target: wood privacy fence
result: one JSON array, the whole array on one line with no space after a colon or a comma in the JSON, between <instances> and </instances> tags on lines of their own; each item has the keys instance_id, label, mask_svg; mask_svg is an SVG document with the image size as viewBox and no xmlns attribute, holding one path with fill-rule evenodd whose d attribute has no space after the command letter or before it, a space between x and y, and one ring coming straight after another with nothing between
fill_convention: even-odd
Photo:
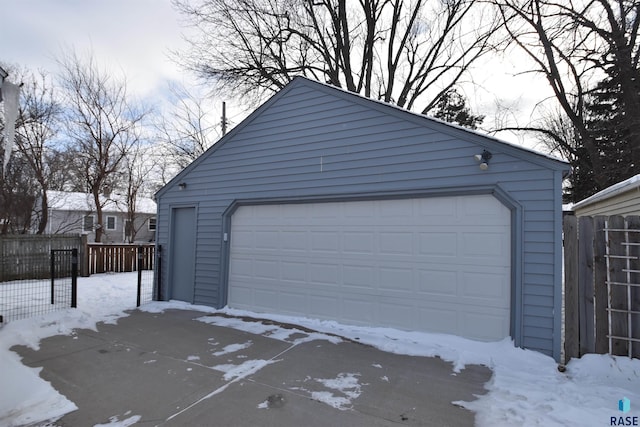
<instances>
[{"instance_id":1,"label":"wood privacy fence","mask_svg":"<svg viewBox=\"0 0 640 427\"><path fill-rule=\"evenodd\" d=\"M565 216L563 226L564 238L565 300L565 361L589 353L611 354L640 358L640 216L609 216L583 217Z\"/></svg>"},{"instance_id":2,"label":"wood privacy fence","mask_svg":"<svg viewBox=\"0 0 640 427\"><path fill-rule=\"evenodd\" d=\"M87 244L86 261L88 268L88 275L92 274L110 272L127 272L138 271L138 263L141 270L153 270L154 266L154 244L137 245L133 244Z\"/></svg>"},{"instance_id":3,"label":"wood privacy fence","mask_svg":"<svg viewBox=\"0 0 640 427\"><path fill-rule=\"evenodd\" d=\"M4 282L16 280L39 279L49 278L51 273L51 251L77 249L82 253L82 237L78 235L0 235L0 282Z\"/></svg>"}]
</instances>

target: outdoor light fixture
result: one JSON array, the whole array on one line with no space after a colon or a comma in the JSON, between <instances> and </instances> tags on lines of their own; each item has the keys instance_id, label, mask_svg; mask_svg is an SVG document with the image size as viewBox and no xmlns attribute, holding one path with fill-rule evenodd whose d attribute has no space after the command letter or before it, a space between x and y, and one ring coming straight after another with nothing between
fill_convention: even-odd
<instances>
[{"instance_id":1,"label":"outdoor light fixture","mask_svg":"<svg viewBox=\"0 0 640 427\"><path fill-rule=\"evenodd\" d=\"M492 154L488 151L487 150L483 150L482 154L478 154L474 155L474 159L479 162L481 162L479 166L482 171L487 170L489 166L488 164L490 159L492 158Z\"/></svg>"},{"instance_id":2,"label":"outdoor light fixture","mask_svg":"<svg viewBox=\"0 0 640 427\"><path fill-rule=\"evenodd\" d=\"M187 184L184 182L182 182L178 184L178 186L180 190L184 190L186 188Z\"/></svg>"}]
</instances>

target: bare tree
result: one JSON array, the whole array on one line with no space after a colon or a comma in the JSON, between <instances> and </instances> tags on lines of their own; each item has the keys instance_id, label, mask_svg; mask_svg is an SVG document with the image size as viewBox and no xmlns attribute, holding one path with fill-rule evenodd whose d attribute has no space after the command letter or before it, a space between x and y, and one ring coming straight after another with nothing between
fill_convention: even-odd
<instances>
[{"instance_id":1,"label":"bare tree","mask_svg":"<svg viewBox=\"0 0 640 427\"><path fill-rule=\"evenodd\" d=\"M147 189L148 183L149 175L154 168L155 164L149 154L152 148L149 144L138 143L132 147L123 163L123 174L124 200L126 204L126 212L125 237L129 243L133 243L139 230L146 224L139 220L139 201Z\"/></svg>"},{"instance_id":2,"label":"bare tree","mask_svg":"<svg viewBox=\"0 0 640 427\"><path fill-rule=\"evenodd\" d=\"M627 176L640 170L640 76L638 72L638 62L640 58L640 47L638 39L638 29L640 25L640 3L636 0L492 0L493 4L497 5L510 40L536 64L531 72L540 73L546 77L564 117L572 124L576 137L569 141L561 135L553 135L557 129L545 127L545 123L527 126L523 129L539 132L556 147L575 157L578 153L583 168L590 168L597 190L612 184L611 180L620 178L613 177L607 167L607 157L588 124L590 119L587 106L589 96L597 83L608 78L614 80L619 94L619 107L623 119L621 125L628 130L631 155L628 164Z\"/></svg>"},{"instance_id":3,"label":"bare tree","mask_svg":"<svg viewBox=\"0 0 640 427\"><path fill-rule=\"evenodd\" d=\"M17 152L12 155L2 176L0 176L0 234L23 234L30 231L33 208L38 190L38 184L33 178L27 161L21 153Z\"/></svg>"},{"instance_id":4,"label":"bare tree","mask_svg":"<svg viewBox=\"0 0 640 427\"><path fill-rule=\"evenodd\" d=\"M190 51L176 56L183 65L219 88L235 95L261 97L281 88L299 74L370 97L394 103L401 107L426 113L434 107L440 98L462 79L476 60L490 50L491 38L499 24L493 9L480 7L474 0L181 0L173 0L177 9L187 17L195 32L189 40Z\"/></svg>"},{"instance_id":5,"label":"bare tree","mask_svg":"<svg viewBox=\"0 0 640 427\"><path fill-rule=\"evenodd\" d=\"M39 209L35 212L37 219L37 234L41 234L45 231L48 220L48 202L47 193L55 177L64 174L65 165L60 159L63 155L56 143L55 138L59 130L61 111L59 103L54 93L53 85L46 73L42 72L35 74L27 72L22 73L22 82L23 82L17 127L16 147L29 166L35 180L39 185Z\"/></svg>"},{"instance_id":6,"label":"bare tree","mask_svg":"<svg viewBox=\"0 0 640 427\"><path fill-rule=\"evenodd\" d=\"M205 99L197 96L180 86L171 86L170 91L174 102L174 109L167 113L160 116L155 125L156 138L163 144L157 154L162 158L160 162L167 169L173 169L176 171L168 173L171 177L201 155L221 137L217 130L219 123L212 121L208 113L210 109L205 103ZM163 179L165 183L169 180Z\"/></svg>"},{"instance_id":7,"label":"bare tree","mask_svg":"<svg viewBox=\"0 0 640 427\"><path fill-rule=\"evenodd\" d=\"M101 193L110 191L117 182L117 176L124 158L139 138L138 127L147 113L135 105L128 97L125 78L119 79L105 70L99 68L91 55L83 59L73 52L62 57L59 61L62 71L60 78L61 86L64 93L67 106L68 134L71 140L69 151L74 154L76 169L80 171L89 191L93 196L95 204L97 221L95 233L95 241L100 243L103 230L103 208L106 198L100 198Z\"/></svg>"}]
</instances>

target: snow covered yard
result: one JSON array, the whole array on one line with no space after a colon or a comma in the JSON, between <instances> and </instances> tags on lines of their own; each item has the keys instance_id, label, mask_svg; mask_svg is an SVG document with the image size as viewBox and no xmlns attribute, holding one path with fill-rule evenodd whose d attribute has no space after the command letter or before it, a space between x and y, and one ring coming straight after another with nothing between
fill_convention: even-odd
<instances>
[{"instance_id":1,"label":"snow covered yard","mask_svg":"<svg viewBox=\"0 0 640 427\"><path fill-rule=\"evenodd\" d=\"M398 331L393 329L354 327L327 321L250 313L236 310L219 310L231 315L267 318L280 322L295 324L321 332L335 334L371 345L385 351L406 355L438 356L453 363L458 372L468 364L484 364L495 373L486 386L489 392L473 402L454 402L476 412L479 426L551 426L572 425L595 426L617 425L622 415L624 422L640 415L640 360L599 355L588 355L579 360L572 360L564 373L558 372L554 359L535 352L515 348L510 340L492 343L482 343L447 335ZM136 273L98 275L78 280L78 309L71 309L12 322L0 330L0 377L4 386L0 390L0 425L12 426L56 419L77 407L38 376L39 370L23 366L16 354L8 349L15 345L25 345L37 349L41 339L58 334L72 334L74 328L95 329L98 322L114 323L128 311L135 308ZM169 308L199 310L205 313L217 312L211 308L191 305L179 302L155 302L141 306L142 310L160 312ZM256 323L233 318L215 317L217 325L250 331L256 328ZM631 401L631 410L625 413L618 411L618 401L625 397ZM112 421L111 426L130 425L136 422L135 417L124 421ZM354 378L346 377L341 379L348 387ZM352 387L355 400L358 390Z\"/></svg>"}]
</instances>

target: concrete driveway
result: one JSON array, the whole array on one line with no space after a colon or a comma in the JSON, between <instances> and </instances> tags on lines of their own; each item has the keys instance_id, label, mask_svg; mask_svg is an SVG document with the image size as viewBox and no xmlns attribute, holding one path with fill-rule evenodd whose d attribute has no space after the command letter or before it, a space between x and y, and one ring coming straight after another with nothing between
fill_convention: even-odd
<instances>
[{"instance_id":1,"label":"concrete driveway","mask_svg":"<svg viewBox=\"0 0 640 427\"><path fill-rule=\"evenodd\" d=\"M119 319L117 325L99 324L98 331L80 330L73 336L56 336L43 340L38 351L20 346L13 347L27 366L43 368L40 375L80 408L56 422L56 426L89 426L108 423L112 420L138 420L135 425L148 426L366 426L470 426L474 424L474 414L453 404L457 400L469 401L486 392L483 386L491 377L491 370L481 366L468 366L461 372L454 375L451 364L437 358L413 357L387 353L356 342L321 339L309 331L280 336L265 336L194 320L208 315L197 311L169 310L161 314L133 311L130 316Z\"/></svg>"}]
</instances>

